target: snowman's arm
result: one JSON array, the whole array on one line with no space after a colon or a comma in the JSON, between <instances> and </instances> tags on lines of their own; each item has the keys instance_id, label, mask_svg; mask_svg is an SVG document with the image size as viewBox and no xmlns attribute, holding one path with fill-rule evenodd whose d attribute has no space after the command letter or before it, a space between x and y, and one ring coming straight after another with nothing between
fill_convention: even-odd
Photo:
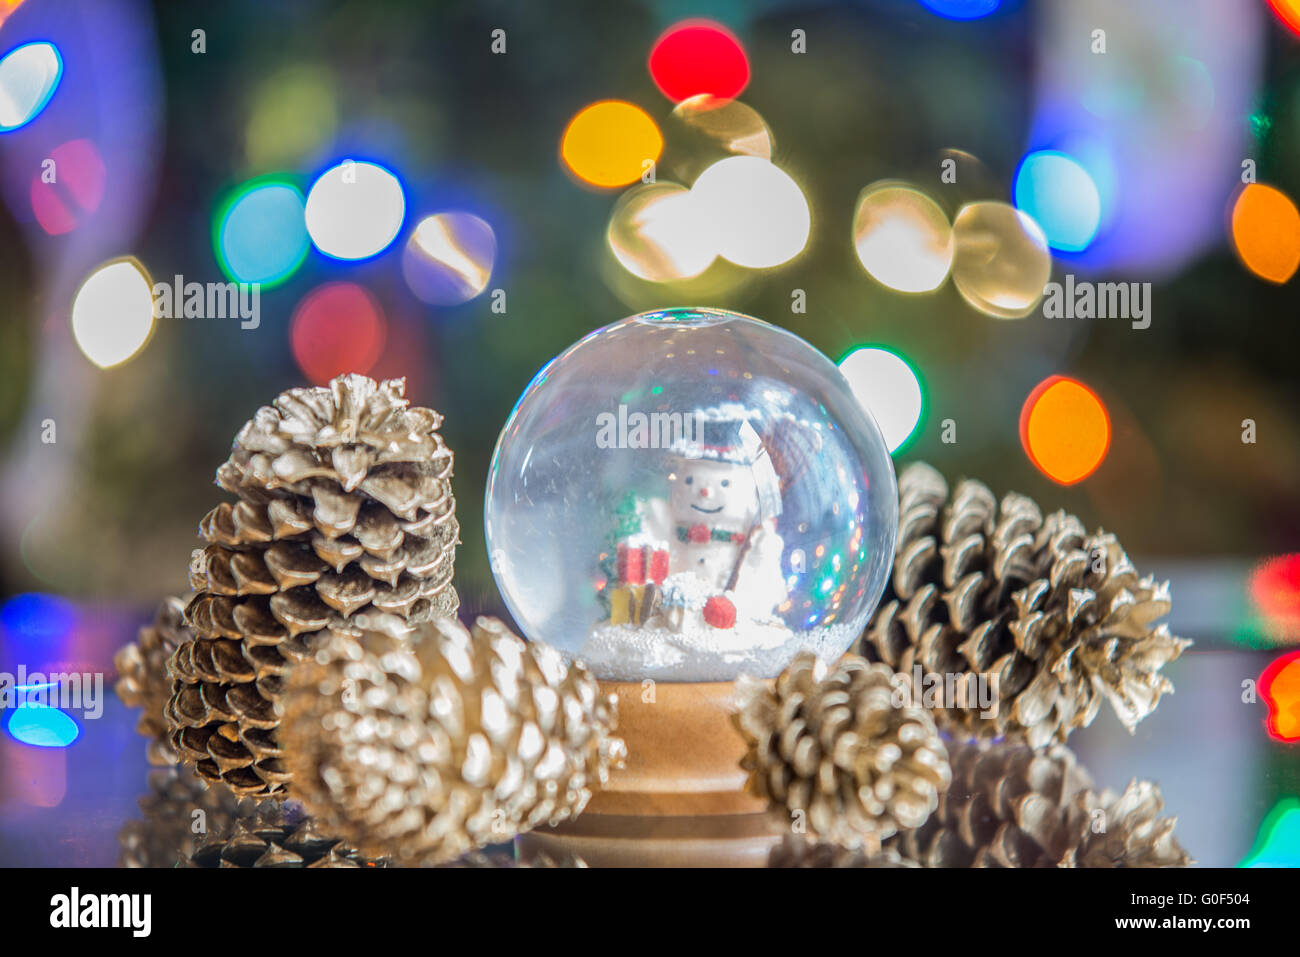
<instances>
[{"instance_id":1,"label":"snowman's arm","mask_svg":"<svg viewBox=\"0 0 1300 957\"><path fill-rule=\"evenodd\" d=\"M764 594L772 594L775 605L787 597L784 576L781 570L781 560L784 548L784 542L780 535L766 525L755 532L755 538L741 565L737 586L746 589L761 589Z\"/></svg>"}]
</instances>

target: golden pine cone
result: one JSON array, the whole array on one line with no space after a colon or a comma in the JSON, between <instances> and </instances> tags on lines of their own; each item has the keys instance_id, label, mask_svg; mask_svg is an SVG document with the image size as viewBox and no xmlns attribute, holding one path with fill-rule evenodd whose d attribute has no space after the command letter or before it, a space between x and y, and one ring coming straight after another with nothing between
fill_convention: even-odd
<instances>
[{"instance_id":1,"label":"golden pine cone","mask_svg":"<svg viewBox=\"0 0 1300 957\"><path fill-rule=\"evenodd\" d=\"M113 658L118 677L114 690L127 707L140 707L142 711L136 730L148 740L147 755L150 763L159 767L177 764L178 756L169 739L169 726L164 712L173 690L166 663L178 646L194 637L184 622L184 599L169 597L161 603L151 624L141 628L136 641L121 648Z\"/></svg>"},{"instance_id":2,"label":"golden pine cone","mask_svg":"<svg viewBox=\"0 0 1300 957\"><path fill-rule=\"evenodd\" d=\"M129 821L119 830L119 865L128 868L163 868L176 866L178 859L186 859L199 847L211 830L227 827L239 813L252 813L256 802L251 799L239 799L227 788L210 786L191 767L172 767L152 770L148 776L148 791L138 801L141 817Z\"/></svg>"},{"instance_id":3,"label":"golden pine cone","mask_svg":"<svg viewBox=\"0 0 1300 957\"><path fill-rule=\"evenodd\" d=\"M291 802L268 802L273 806L260 808L256 814L239 816L223 833L214 833L181 862L181 866L200 868L334 868L389 867L387 860L366 858L337 838L322 833L314 821Z\"/></svg>"},{"instance_id":4,"label":"golden pine cone","mask_svg":"<svg viewBox=\"0 0 1300 957\"><path fill-rule=\"evenodd\" d=\"M199 526L207 547L194 551L189 578L196 593L184 612L196 636L172 657L169 671L178 683L166 710L172 742L184 761L196 764L201 774L246 795L282 795L290 781L278 742L276 705L290 667L309 653L325 629L359 630L387 615L411 623L458 612L459 602L451 581L458 530L450 480L454 458L436 431L443 419L431 409L408 407L402 379L377 383L361 375L336 377L327 388L290 389L258 412L239 432L228 460L217 470L217 484L240 498L213 508Z\"/></svg>"},{"instance_id":5,"label":"golden pine cone","mask_svg":"<svg viewBox=\"0 0 1300 957\"><path fill-rule=\"evenodd\" d=\"M601 694L596 681L579 662L567 667L555 649L518 639L498 621L480 618L471 632L452 618L420 625L409 638L379 630L356 635L335 631L311 660L295 668L289 679L282 729L287 762L304 805L329 828L369 854L389 855L402 864L432 865L450 861L475 848L505 841L539 824L558 822L578 814L623 756L623 741L610 736L616 722L616 698Z\"/></svg>"},{"instance_id":6,"label":"golden pine cone","mask_svg":"<svg viewBox=\"0 0 1300 957\"><path fill-rule=\"evenodd\" d=\"M888 667L848 654L829 669L812 652L800 652L772 684L747 677L737 680L738 711L732 719L749 746L741 766L750 772L748 788L816 840L875 853L881 842L901 829L917 827L932 813L950 777L945 748L927 711L897 700L907 677L895 675Z\"/></svg>"},{"instance_id":7,"label":"golden pine cone","mask_svg":"<svg viewBox=\"0 0 1300 957\"><path fill-rule=\"evenodd\" d=\"M794 835L787 834L769 854L768 868L797 868L804 869L837 868L916 868L920 866L916 862L904 857L894 847L885 847L872 855L860 848L848 848L825 842L812 842Z\"/></svg>"},{"instance_id":8,"label":"golden pine cone","mask_svg":"<svg viewBox=\"0 0 1300 957\"><path fill-rule=\"evenodd\" d=\"M889 844L902 855L930 867L1185 867L1192 861L1173 835L1175 819L1159 816L1164 804L1156 785L1134 780L1122 794L1094 791L1091 778L1062 744L1038 751L1016 742L992 745L976 741L957 747L952 752L953 784L940 800L936 813L918 829L898 835Z\"/></svg>"},{"instance_id":9,"label":"golden pine cone","mask_svg":"<svg viewBox=\"0 0 1300 957\"><path fill-rule=\"evenodd\" d=\"M1107 789L1096 799L1106 826L1105 831L1089 835L1089 840L1076 856L1078 866L1090 868L1125 867L1184 867L1195 863L1173 835L1176 818L1162 817L1163 797L1155 783L1135 779L1118 795Z\"/></svg>"},{"instance_id":10,"label":"golden pine cone","mask_svg":"<svg viewBox=\"0 0 1300 957\"><path fill-rule=\"evenodd\" d=\"M1065 740L1071 730L1091 724L1104 698L1130 732L1173 687L1159 670L1191 644L1154 622L1170 610L1168 584L1140 577L1113 535L1099 531L1089 536L1078 519L1060 510L1045 516L1030 498L1010 493L999 504L987 487L971 479L959 483L950 498L945 480L933 468L917 462L900 475L900 528L893 574L882 602L854 650L910 676L919 667L922 685L945 686L955 678L956 699L935 712L941 725L981 737L1020 737L1035 747ZM987 675L997 707L985 708L974 693L978 676Z\"/></svg>"}]
</instances>

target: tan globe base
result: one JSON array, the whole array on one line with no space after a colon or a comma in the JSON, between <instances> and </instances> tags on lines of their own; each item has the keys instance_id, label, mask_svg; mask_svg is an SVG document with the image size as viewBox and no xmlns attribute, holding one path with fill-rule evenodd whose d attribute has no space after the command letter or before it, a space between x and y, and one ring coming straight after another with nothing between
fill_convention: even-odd
<instances>
[{"instance_id":1,"label":"tan globe base","mask_svg":"<svg viewBox=\"0 0 1300 957\"><path fill-rule=\"evenodd\" d=\"M743 790L747 774L739 766L746 744L731 723L733 685L729 682L706 683L600 682L602 691L618 695L619 733L630 752L626 767L612 773L607 786L595 794L582 815L557 827L539 829L517 839L522 861L542 851L553 858L575 854L592 866L656 867L764 866L770 849L781 839L780 825L765 814L765 803Z\"/></svg>"},{"instance_id":2,"label":"tan globe base","mask_svg":"<svg viewBox=\"0 0 1300 957\"><path fill-rule=\"evenodd\" d=\"M540 852L557 861L574 854L592 867L765 867L771 848L780 841L779 825L766 813L687 816L612 815L585 813L577 819L553 828L542 828L517 838L519 858L527 862Z\"/></svg>"}]
</instances>

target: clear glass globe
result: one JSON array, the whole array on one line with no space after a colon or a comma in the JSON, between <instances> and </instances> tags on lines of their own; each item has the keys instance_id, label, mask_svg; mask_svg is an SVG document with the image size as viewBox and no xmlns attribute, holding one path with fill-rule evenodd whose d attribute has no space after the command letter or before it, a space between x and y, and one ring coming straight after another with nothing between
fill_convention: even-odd
<instances>
[{"instance_id":1,"label":"clear glass globe","mask_svg":"<svg viewBox=\"0 0 1300 957\"><path fill-rule=\"evenodd\" d=\"M849 648L878 602L891 565L898 521L895 473L880 431L832 362L799 337L759 320L722 310L683 307L632 316L585 336L542 369L522 395L498 439L490 470L485 507L486 534L494 578L524 634L585 661L599 678L611 680L723 681L745 674L773 677L803 648L831 662Z\"/></svg>"}]
</instances>

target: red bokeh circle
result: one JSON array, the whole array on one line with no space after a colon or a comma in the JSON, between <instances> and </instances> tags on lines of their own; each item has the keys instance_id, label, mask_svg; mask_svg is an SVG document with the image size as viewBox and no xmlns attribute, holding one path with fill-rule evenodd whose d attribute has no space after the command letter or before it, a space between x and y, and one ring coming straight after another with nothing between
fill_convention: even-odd
<instances>
[{"instance_id":1,"label":"red bokeh circle","mask_svg":"<svg viewBox=\"0 0 1300 957\"><path fill-rule=\"evenodd\" d=\"M331 282L318 287L306 295L295 310L290 325L290 338L293 355L305 375L316 385L326 385L334 376L345 373L369 373L383 353L387 334L387 325L381 306L368 290L352 282Z\"/></svg>"},{"instance_id":2,"label":"red bokeh circle","mask_svg":"<svg viewBox=\"0 0 1300 957\"><path fill-rule=\"evenodd\" d=\"M652 78L662 92L675 103L701 93L727 99L737 97L750 81L750 68L745 52L736 36L720 24L703 20L692 20L677 24L665 32L654 45L649 58L649 70Z\"/></svg>"},{"instance_id":3,"label":"red bokeh circle","mask_svg":"<svg viewBox=\"0 0 1300 957\"><path fill-rule=\"evenodd\" d=\"M47 234L54 236L71 232L98 210L104 196L107 176L104 162L94 143L87 139L77 139L62 144L51 151L47 160L53 181L47 181L45 165L33 175L30 186L30 199L35 218Z\"/></svg>"}]
</instances>

